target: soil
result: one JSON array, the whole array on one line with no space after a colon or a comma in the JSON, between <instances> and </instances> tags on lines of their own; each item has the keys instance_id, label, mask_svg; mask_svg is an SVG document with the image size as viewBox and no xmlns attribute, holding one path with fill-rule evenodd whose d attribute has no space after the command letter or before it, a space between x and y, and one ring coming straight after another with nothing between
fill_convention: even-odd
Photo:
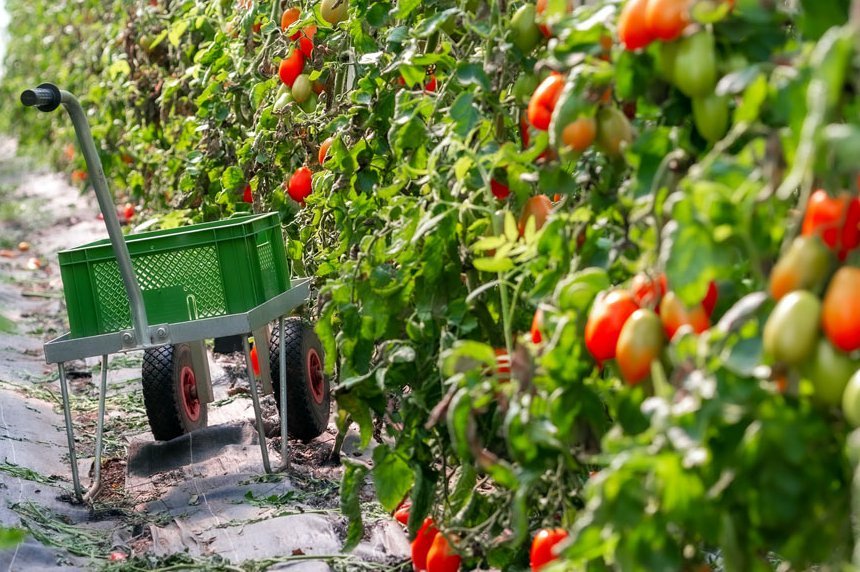
<instances>
[{"instance_id":1,"label":"soil","mask_svg":"<svg viewBox=\"0 0 860 572\"><path fill-rule=\"evenodd\" d=\"M41 345L65 332L67 325L57 251L106 237L91 190L72 187L63 175L47 172L16 156L14 142L0 138L0 527L24 528L30 534L22 545L0 551L0 569L18 570L72 568L163 569L174 565L198 569L407 570L409 545L402 528L366 495L365 538L352 553L342 552L347 523L339 511L338 486L343 467L330 459L337 432L333 424L319 437L307 443L289 440L289 468L269 476L264 473L242 354L209 354L215 401L209 405L209 427L166 443L153 443L140 387L141 352L110 356L108 363L102 487L92 504L73 503L71 473L56 367L45 364ZM67 363L79 471L84 489L92 482L101 361L89 359ZM267 449L273 466L281 467L279 415L272 395L262 400ZM351 431L344 439L343 454L369 460L371 451L359 449L357 435Z\"/></svg>"}]
</instances>

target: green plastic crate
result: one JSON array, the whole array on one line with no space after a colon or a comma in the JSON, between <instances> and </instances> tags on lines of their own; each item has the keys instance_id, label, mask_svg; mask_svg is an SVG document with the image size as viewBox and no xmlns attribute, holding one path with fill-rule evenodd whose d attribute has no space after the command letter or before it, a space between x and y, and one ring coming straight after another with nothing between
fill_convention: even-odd
<instances>
[{"instance_id":1,"label":"green plastic crate","mask_svg":"<svg viewBox=\"0 0 860 572\"><path fill-rule=\"evenodd\" d=\"M290 288L290 275L280 221L276 213L236 217L221 221L127 236L126 241L136 276L141 289L150 325L181 322L248 311ZM132 325L130 305L110 241L105 239L58 253L72 338L79 338L129 329Z\"/></svg>"}]
</instances>

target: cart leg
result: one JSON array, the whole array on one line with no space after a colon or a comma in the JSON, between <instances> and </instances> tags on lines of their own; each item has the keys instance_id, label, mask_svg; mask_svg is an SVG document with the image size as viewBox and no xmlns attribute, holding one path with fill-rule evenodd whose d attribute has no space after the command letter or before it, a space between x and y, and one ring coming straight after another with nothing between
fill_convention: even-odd
<instances>
[{"instance_id":1,"label":"cart leg","mask_svg":"<svg viewBox=\"0 0 860 572\"><path fill-rule=\"evenodd\" d=\"M90 488L84 496L84 501L92 501L98 493L101 487L101 472L103 445L104 419L105 415L105 406L107 385L108 355L103 355L101 366L101 378L97 424L94 467L94 478Z\"/></svg>"},{"instance_id":2,"label":"cart leg","mask_svg":"<svg viewBox=\"0 0 860 572\"><path fill-rule=\"evenodd\" d=\"M250 354L250 348L247 336L243 336L243 347L245 355L250 388L254 410L256 425L265 472L269 474L273 472L270 465L267 447L265 431L264 430L259 397Z\"/></svg>"},{"instance_id":3,"label":"cart leg","mask_svg":"<svg viewBox=\"0 0 860 572\"><path fill-rule=\"evenodd\" d=\"M281 407L280 414L282 468L289 468L288 444L287 403L286 370L285 321L283 315L279 320L279 383L280 403Z\"/></svg>"},{"instance_id":4,"label":"cart leg","mask_svg":"<svg viewBox=\"0 0 860 572\"><path fill-rule=\"evenodd\" d=\"M83 499L78 471L72 420L70 408L69 392L65 372L64 363L58 363L59 380L62 398L65 423L71 468L73 485L73 493L78 502L83 502Z\"/></svg>"}]
</instances>

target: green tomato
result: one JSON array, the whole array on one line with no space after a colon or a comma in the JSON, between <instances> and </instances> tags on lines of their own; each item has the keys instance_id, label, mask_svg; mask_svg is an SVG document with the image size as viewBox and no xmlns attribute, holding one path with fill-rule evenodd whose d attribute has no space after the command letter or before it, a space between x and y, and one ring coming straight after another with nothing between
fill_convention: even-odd
<instances>
[{"instance_id":1,"label":"green tomato","mask_svg":"<svg viewBox=\"0 0 860 572\"><path fill-rule=\"evenodd\" d=\"M311 93L307 100L303 103L300 104L301 109L307 113L312 113L316 109L318 102L318 98L315 93Z\"/></svg>"},{"instance_id":2,"label":"green tomato","mask_svg":"<svg viewBox=\"0 0 860 572\"><path fill-rule=\"evenodd\" d=\"M533 4L527 3L522 6L514 13L509 30L511 42L525 54L529 54L538 44L542 38L542 34L535 21L536 15L536 10Z\"/></svg>"},{"instance_id":3,"label":"green tomato","mask_svg":"<svg viewBox=\"0 0 860 572\"><path fill-rule=\"evenodd\" d=\"M701 31L679 41L675 58L673 76L675 84L681 92L690 97L704 96L713 92L717 81L717 67L715 43L713 36L708 31Z\"/></svg>"},{"instance_id":4,"label":"green tomato","mask_svg":"<svg viewBox=\"0 0 860 572\"><path fill-rule=\"evenodd\" d=\"M309 98L312 92L312 83L307 74L300 74L295 80L292 87L291 92L293 99L300 104L306 102Z\"/></svg>"},{"instance_id":5,"label":"green tomato","mask_svg":"<svg viewBox=\"0 0 860 572\"><path fill-rule=\"evenodd\" d=\"M799 365L811 357L819 338L821 311L821 301L809 291L797 290L788 294L779 301L766 322L763 333L763 347L765 352L776 361L791 365Z\"/></svg>"},{"instance_id":6,"label":"green tomato","mask_svg":"<svg viewBox=\"0 0 860 572\"><path fill-rule=\"evenodd\" d=\"M693 98L692 102L694 125L701 136L710 143L715 143L724 137L728 129L729 123L729 106L727 97L711 93L707 95Z\"/></svg>"},{"instance_id":7,"label":"green tomato","mask_svg":"<svg viewBox=\"0 0 860 572\"><path fill-rule=\"evenodd\" d=\"M324 20L334 26L346 19L349 6L349 0L322 0L320 8L321 14Z\"/></svg>"},{"instance_id":8,"label":"green tomato","mask_svg":"<svg viewBox=\"0 0 860 572\"><path fill-rule=\"evenodd\" d=\"M842 407L843 413L847 421L854 427L860 427L860 370L857 370L849 380L842 397Z\"/></svg>"},{"instance_id":9,"label":"green tomato","mask_svg":"<svg viewBox=\"0 0 860 572\"><path fill-rule=\"evenodd\" d=\"M513 86L513 94L518 103L527 105L532 95L539 85L539 80L536 75L523 72L519 75Z\"/></svg>"},{"instance_id":10,"label":"green tomato","mask_svg":"<svg viewBox=\"0 0 860 572\"><path fill-rule=\"evenodd\" d=\"M659 46L657 65L658 71L663 78L670 83L674 83L674 75L679 43L678 41L672 41L670 42L661 42Z\"/></svg>"},{"instance_id":11,"label":"green tomato","mask_svg":"<svg viewBox=\"0 0 860 572\"><path fill-rule=\"evenodd\" d=\"M860 361L851 359L847 354L837 349L825 338L820 338L813 359L802 366L802 374L813 384L815 400L827 406L837 406L842 403L843 394L851 376L860 368Z\"/></svg>"},{"instance_id":12,"label":"green tomato","mask_svg":"<svg viewBox=\"0 0 860 572\"><path fill-rule=\"evenodd\" d=\"M598 113L597 118L598 125L597 140L598 147L606 154L612 156L620 155L624 146L629 145L633 139L633 129L628 119L620 110L613 106L602 107Z\"/></svg>"}]
</instances>

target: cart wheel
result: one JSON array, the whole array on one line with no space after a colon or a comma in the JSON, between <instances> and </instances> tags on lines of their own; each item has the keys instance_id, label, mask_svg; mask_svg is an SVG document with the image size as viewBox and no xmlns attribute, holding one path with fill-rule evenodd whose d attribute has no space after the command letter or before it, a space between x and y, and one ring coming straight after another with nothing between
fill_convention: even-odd
<instances>
[{"instance_id":1,"label":"cart wheel","mask_svg":"<svg viewBox=\"0 0 860 572\"><path fill-rule=\"evenodd\" d=\"M193 367L190 347L186 344L171 345L145 350L142 369L142 383L145 408L153 436L159 441L169 440L207 425L207 404L200 400L197 391L197 381Z\"/></svg>"},{"instance_id":2,"label":"cart wheel","mask_svg":"<svg viewBox=\"0 0 860 572\"><path fill-rule=\"evenodd\" d=\"M284 321L285 339L287 394L287 413L288 433L293 437L308 441L322 434L327 427L330 413L330 398L329 383L324 374L324 355L321 343L310 324L302 321L301 318L289 318ZM279 328L275 325L270 344L270 367L275 398L280 409L280 399Z\"/></svg>"}]
</instances>

